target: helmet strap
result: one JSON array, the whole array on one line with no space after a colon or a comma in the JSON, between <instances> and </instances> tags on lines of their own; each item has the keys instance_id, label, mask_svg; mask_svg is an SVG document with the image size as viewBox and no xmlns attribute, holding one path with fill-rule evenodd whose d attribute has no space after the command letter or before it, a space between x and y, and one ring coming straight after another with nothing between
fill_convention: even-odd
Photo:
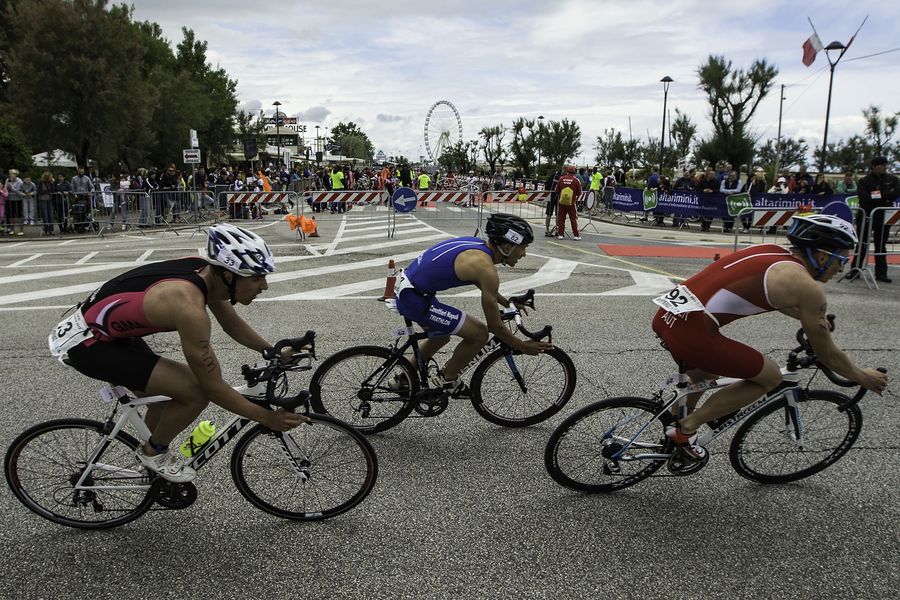
<instances>
[{"instance_id":1,"label":"helmet strap","mask_svg":"<svg viewBox=\"0 0 900 600\"><path fill-rule=\"evenodd\" d=\"M834 256L829 256L828 260L824 266L820 266L814 255L814 250L807 246L805 249L806 256L808 261L813 268L815 272L812 279L818 281L831 266L836 259Z\"/></svg>"},{"instance_id":2,"label":"helmet strap","mask_svg":"<svg viewBox=\"0 0 900 600\"><path fill-rule=\"evenodd\" d=\"M226 286L229 293L229 300L232 306L237 303L236 294L236 283L238 276L232 272L232 278L230 282L228 280L225 276L227 269L222 268L218 269L220 278Z\"/></svg>"}]
</instances>

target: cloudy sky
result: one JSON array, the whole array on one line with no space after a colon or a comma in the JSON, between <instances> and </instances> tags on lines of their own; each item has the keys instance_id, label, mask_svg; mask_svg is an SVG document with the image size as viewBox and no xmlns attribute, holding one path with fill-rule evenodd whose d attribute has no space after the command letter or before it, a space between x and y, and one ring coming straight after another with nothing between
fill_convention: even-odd
<instances>
[{"instance_id":1,"label":"cloudy sky","mask_svg":"<svg viewBox=\"0 0 900 600\"><path fill-rule=\"evenodd\" d=\"M508 126L519 116L575 120L584 134L579 162L593 162L595 138L611 127L628 134L629 116L634 137L660 136L663 100L662 75L673 77L667 105L673 115L676 107L698 123L701 135L709 134L708 105L697 85L696 69L712 53L722 55L744 69L759 57L779 68L777 84L786 84L782 134L821 144L830 71L823 51L809 69L801 63L802 44L811 33L810 16L824 45L836 40L846 43L866 16L870 17L835 71L829 141L863 132L862 109L873 104L888 112L900 111L900 51L861 58L900 47L900 4L871 0L808 2L761 0L755 2L547 0L386 0L382 2L259 0L133 0L136 19L158 22L172 45L181 40L181 26L189 27L208 44L208 57L238 81L239 100L244 108L271 111L273 100L281 101L283 110L307 123L310 138L316 128L353 120L367 133L377 149L413 157L425 154L423 136L426 113L437 100L450 100L459 110L465 139L474 138L481 127L500 124ZM779 105L777 86L761 104L753 123L762 139L776 137Z\"/></svg>"}]
</instances>

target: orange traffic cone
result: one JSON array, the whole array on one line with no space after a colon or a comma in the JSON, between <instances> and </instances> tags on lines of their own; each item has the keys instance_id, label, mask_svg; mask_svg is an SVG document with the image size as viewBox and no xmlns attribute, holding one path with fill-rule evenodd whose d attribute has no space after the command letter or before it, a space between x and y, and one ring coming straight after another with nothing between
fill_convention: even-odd
<instances>
[{"instance_id":1,"label":"orange traffic cone","mask_svg":"<svg viewBox=\"0 0 900 600\"><path fill-rule=\"evenodd\" d=\"M391 259L388 266L388 274L383 295L378 301L384 301L396 298L395 290L396 278L395 260Z\"/></svg>"},{"instance_id":2,"label":"orange traffic cone","mask_svg":"<svg viewBox=\"0 0 900 600\"><path fill-rule=\"evenodd\" d=\"M320 237L317 230L317 225L316 220L314 216L313 215L310 219L310 220L312 224L311 229L311 233L309 233L309 237Z\"/></svg>"}]
</instances>

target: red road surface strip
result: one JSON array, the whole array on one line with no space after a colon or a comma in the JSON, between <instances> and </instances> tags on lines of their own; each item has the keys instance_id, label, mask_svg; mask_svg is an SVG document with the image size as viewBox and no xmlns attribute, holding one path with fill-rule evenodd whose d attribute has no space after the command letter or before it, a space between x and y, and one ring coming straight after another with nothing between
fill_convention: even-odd
<instances>
[{"instance_id":1,"label":"red road surface strip","mask_svg":"<svg viewBox=\"0 0 900 600\"><path fill-rule=\"evenodd\" d=\"M598 244L599 248L609 256L654 257L697 258L704 258L713 259L717 253L721 257L731 253L730 249L724 248L671 245L654 246L650 245L632 245Z\"/></svg>"}]
</instances>

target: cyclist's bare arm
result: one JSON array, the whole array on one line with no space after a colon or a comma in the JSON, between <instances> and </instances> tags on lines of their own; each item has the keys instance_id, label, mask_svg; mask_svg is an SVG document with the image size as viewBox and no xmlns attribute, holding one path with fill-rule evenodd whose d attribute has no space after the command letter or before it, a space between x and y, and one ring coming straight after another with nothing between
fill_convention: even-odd
<instances>
[{"instance_id":1,"label":"cyclist's bare arm","mask_svg":"<svg viewBox=\"0 0 900 600\"><path fill-rule=\"evenodd\" d=\"M827 301L822 287L799 266L787 264L774 266L767 277L767 286L770 301L783 313L798 318L814 350L819 361L841 376L856 382L867 389L878 392L882 392L886 384L886 375L873 369L861 369L854 365L847 355L834 344L827 316Z\"/></svg>"},{"instance_id":2,"label":"cyclist's bare arm","mask_svg":"<svg viewBox=\"0 0 900 600\"><path fill-rule=\"evenodd\" d=\"M456 260L454 265L457 276L464 281L472 281L481 291L481 303L488 330L509 346L524 353L533 355L552 348L552 344L530 340L522 340L511 333L500 318L500 313L497 308L499 292L499 278L496 268L488 255L480 251L472 250L460 253Z\"/></svg>"},{"instance_id":3,"label":"cyclist's bare arm","mask_svg":"<svg viewBox=\"0 0 900 600\"><path fill-rule=\"evenodd\" d=\"M156 285L145 297L144 312L152 322L160 326L173 328L178 332L187 364L197 379L206 397L212 402L234 413L258 422L274 430L284 431L308 420L301 415L279 410L274 412L250 402L224 381L219 362L211 346L211 324L202 292L191 283L173 281Z\"/></svg>"}]
</instances>

